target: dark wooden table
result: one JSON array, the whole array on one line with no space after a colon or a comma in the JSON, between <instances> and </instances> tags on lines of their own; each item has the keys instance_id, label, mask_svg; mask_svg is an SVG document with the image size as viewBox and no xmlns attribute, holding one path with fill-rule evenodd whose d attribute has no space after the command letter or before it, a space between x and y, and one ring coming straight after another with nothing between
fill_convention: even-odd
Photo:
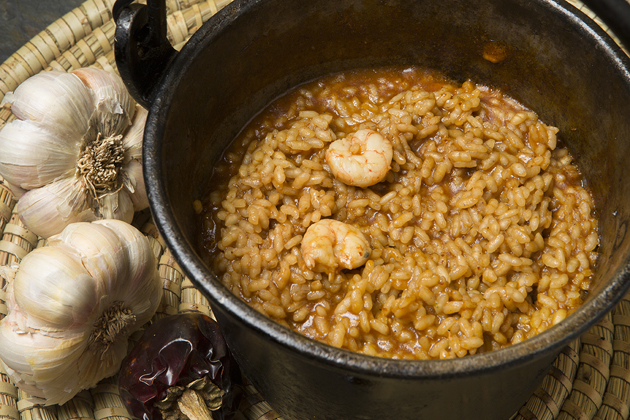
<instances>
[{"instance_id":1,"label":"dark wooden table","mask_svg":"<svg viewBox=\"0 0 630 420\"><path fill-rule=\"evenodd\" d=\"M85 0L0 0L0 63L4 62L10 55L53 22L75 8L81 5Z\"/></svg>"}]
</instances>

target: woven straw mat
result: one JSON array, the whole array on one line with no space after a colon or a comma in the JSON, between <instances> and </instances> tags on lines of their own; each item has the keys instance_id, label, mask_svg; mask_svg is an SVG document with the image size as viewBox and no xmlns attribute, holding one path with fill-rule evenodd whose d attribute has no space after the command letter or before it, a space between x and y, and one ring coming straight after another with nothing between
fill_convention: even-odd
<instances>
[{"instance_id":1,"label":"woven straw mat","mask_svg":"<svg viewBox=\"0 0 630 420\"><path fill-rule=\"evenodd\" d=\"M511 420L627 420L630 412L630 296L626 296L614 310L577 340L563 350L538 388ZM0 65L0 100L29 77L39 72L54 69L65 71L90 66L116 71L113 47L115 27L111 11L115 0L88 0L47 27ZM8 376L0 369L0 419L23 420L126 420L133 419L122 403L115 377L105 379L95 388L81 392L64 405L47 407L33 405L26 394L14 386ZM212 314L207 300L192 284L175 261L154 226L148 212L138 213L133 223L146 234L153 246L165 292L156 317L182 312L200 312ZM16 199L0 176L0 265L17 263L34 248L44 245L45 241L28 231L14 211ZM177 50L206 20L232 0L167 0L168 38ZM236 420L271 420L282 419L252 386L248 385ZM6 281L0 277L0 319L6 314L5 293ZM568 0L607 30L606 26L578 0ZM9 106L0 108L0 127L13 118Z\"/></svg>"}]
</instances>

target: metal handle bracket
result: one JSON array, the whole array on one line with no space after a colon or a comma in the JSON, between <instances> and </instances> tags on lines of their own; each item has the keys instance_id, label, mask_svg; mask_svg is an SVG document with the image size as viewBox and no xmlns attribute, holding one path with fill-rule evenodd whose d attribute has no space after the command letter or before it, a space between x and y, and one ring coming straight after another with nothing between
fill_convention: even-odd
<instances>
[{"instance_id":1,"label":"metal handle bracket","mask_svg":"<svg viewBox=\"0 0 630 420\"><path fill-rule=\"evenodd\" d=\"M149 108L153 100L160 81L177 52L171 45L167 38L166 9L165 0L148 0L146 5L135 4L128 0L118 0L114 6L113 11L116 27L114 47L117 67L122 78L127 88L136 101L144 107Z\"/></svg>"}]
</instances>

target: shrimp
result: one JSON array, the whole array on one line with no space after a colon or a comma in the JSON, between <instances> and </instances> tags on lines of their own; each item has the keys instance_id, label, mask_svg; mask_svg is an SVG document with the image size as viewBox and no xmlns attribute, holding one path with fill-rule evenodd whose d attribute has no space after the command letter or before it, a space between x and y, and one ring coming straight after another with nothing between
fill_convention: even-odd
<instances>
[{"instance_id":1,"label":"shrimp","mask_svg":"<svg viewBox=\"0 0 630 420\"><path fill-rule=\"evenodd\" d=\"M301 245L301 250L304 261L309 269L319 272L324 272L332 275L340 267L346 269L358 268L367 262L372 250L370 244L365 236L357 227L332 219L323 219L311 225L304 234Z\"/></svg>"},{"instance_id":2,"label":"shrimp","mask_svg":"<svg viewBox=\"0 0 630 420\"><path fill-rule=\"evenodd\" d=\"M369 129L362 129L344 138L331 143L325 155L326 160L334 177L348 185L363 187L372 186L383 180L390 169L393 156L393 149L391 143L383 138L379 133Z\"/></svg>"}]
</instances>

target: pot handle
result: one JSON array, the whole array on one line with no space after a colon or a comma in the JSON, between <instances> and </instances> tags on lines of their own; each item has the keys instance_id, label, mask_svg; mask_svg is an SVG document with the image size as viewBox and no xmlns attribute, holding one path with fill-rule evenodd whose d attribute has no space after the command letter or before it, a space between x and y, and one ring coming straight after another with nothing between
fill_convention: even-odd
<instances>
[{"instance_id":1,"label":"pot handle","mask_svg":"<svg viewBox=\"0 0 630 420\"><path fill-rule=\"evenodd\" d=\"M153 101L160 81L170 63L177 53L167 39L166 8L166 0L147 0L147 5L131 4L133 0L117 0L112 10L116 26L114 46L115 58L119 73L131 95L139 104L148 109Z\"/></svg>"},{"instance_id":2,"label":"pot handle","mask_svg":"<svg viewBox=\"0 0 630 420\"><path fill-rule=\"evenodd\" d=\"M600 18L610 29L617 37L620 41L623 47L630 52L630 3L626 0L582 0L582 2Z\"/></svg>"}]
</instances>

